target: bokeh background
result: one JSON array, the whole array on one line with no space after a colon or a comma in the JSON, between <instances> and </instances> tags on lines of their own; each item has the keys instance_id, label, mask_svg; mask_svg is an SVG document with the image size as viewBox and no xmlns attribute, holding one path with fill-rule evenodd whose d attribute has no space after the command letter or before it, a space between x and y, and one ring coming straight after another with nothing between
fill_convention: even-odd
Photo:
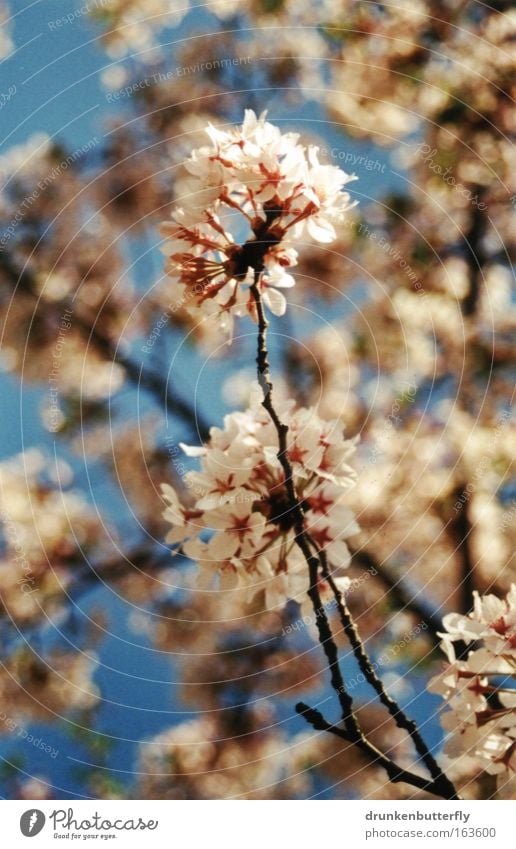
<instances>
[{"instance_id":1,"label":"bokeh background","mask_svg":"<svg viewBox=\"0 0 516 849\"><path fill-rule=\"evenodd\" d=\"M360 435L357 484L349 498L362 530L354 540L349 603L387 685L440 753L439 699L425 690L442 661L437 635L445 612L470 610L473 590L503 594L513 580L516 515L514 396L516 310L513 281L515 196L514 12L507 3L334 0L215 0L198 6L177 0L78 1L0 2L0 205L1 389L0 714L0 791L5 798L425 798L410 788L388 784L382 771L340 741L311 732L293 710L300 697L333 710L319 646L297 603L271 612L259 599L244 608L230 595L195 590L195 565L168 550L159 484L166 480L180 490L191 461L178 459L179 442L198 444L227 412L247 406L254 376L255 329L243 318L231 347L208 325L195 325L169 298L158 229L183 191L183 160L204 141L205 126L239 124L247 107L321 148L321 160L357 174L349 190L358 203L331 246L304 244L287 315L271 322L271 357L277 391L344 423L348 436ZM373 701L341 639L345 671L363 723L374 740L409 766L415 762L409 744ZM468 798L488 798L496 784L466 757L445 765Z\"/></svg>"}]
</instances>

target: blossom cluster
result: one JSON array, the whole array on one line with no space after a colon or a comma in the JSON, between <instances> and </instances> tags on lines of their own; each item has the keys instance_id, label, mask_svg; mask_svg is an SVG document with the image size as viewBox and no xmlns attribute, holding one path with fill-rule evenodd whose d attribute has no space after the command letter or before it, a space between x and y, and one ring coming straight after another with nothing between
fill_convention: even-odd
<instances>
[{"instance_id":1,"label":"blossom cluster","mask_svg":"<svg viewBox=\"0 0 516 849\"><path fill-rule=\"evenodd\" d=\"M475 592L474 609L468 616L451 613L442 620L447 633L443 635L443 648L449 658L445 669L430 681L429 690L445 697L449 709L442 715L442 725L450 735L446 747L447 755L458 757L471 756L489 773L507 777L516 772L516 690L514 683L516 676L516 584L513 584L505 599L492 595L480 596ZM465 659L457 659L453 643L459 640L474 646Z\"/></svg>"},{"instance_id":2,"label":"blossom cluster","mask_svg":"<svg viewBox=\"0 0 516 849\"><path fill-rule=\"evenodd\" d=\"M33 448L0 463L0 615L6 611L11 620L22 623L40 615L43 609L48 615L57 602L64 599L67 587L82 556L98 556L106 547L107 541L100 518L78 489L69 488L73 479L70 467L64 461L52 466L48 458L39 449Z\"/></svg>"},{"instance_id":3,"label":"blossom cluster","mask_svg":"<svg viewBox=\"0 0 516 849\"><path fill-rule=\"evenodd\" d=\"M167 258L166 273L176 281L177 296L193 316L199 318L215 314L231 333L233 316L248 313L255 319L255 303L250 287L256 283L266 306L275 314L283 315L287 301L278 289L292 287L295 281L288 269L297 263L297 253L290 242L302 239L306 230L308 237L327 244L336 238L334 223L340 221L353 204L343 187L354 178L335 166L320 164L316 145L307 147L299 143L299 134L282 132L267 120L265 111L258 118L252 110L246 110L242 127L223 130L210 125L206 131L212 143L194 151L185 164L190 177L182 183L182 193L189 206L172 212L172 221L162 224L162 233L167 240L161 249ZM245 226L246 237L240 245L224 223L229 218L236 233Z\"/></svg>"},{"instance_id":4,"label":"blossom cluster","mask_svg":"<svg viewBox=\"0 0 516 849\"><path fill-rule=\"evenodd\" d=\"M142 747L139 775L139 798L190 799L259 799L304 797L310 791L311 777L307 765L315 759L313 736L303 733L288 739L274 722L269 705L260 701L259 706L249 709L247 717L250 727L247 733L235 734L234 727L229 729L224 721L224 712L210 712L167 729L145 743ZM266 719L270 726L263 729Z\"/></svg>"},{"instance_id":5,"label":"blossom cluster","mask_svg":"<svg viewBox=\"0 0 516 849\"><path fill-rule=\"evenodd\" d=\"M188 0L173 4L166 0L97 0L85 6L93 21L107 22L107 26L102 39L108 54L115 59L126 55L137 56L143 64L154 60L160 54L159 41L160 30L165 27L177 26L188 12L189 6ZM70 21L69 17L65 16L59 20Z\"/></svg>"},{"instance_id":6,"label":"blossom cluster","mask_svg":"<svg viewBox=\"0 0 516 849\"><path fill-rule=\"evenodd\" d=\"M199 586L212 587L215 572L220 574L220 589L246 588L250 600L260 591L265 592L265 604L269 609L283 605L287 599L303 599L308 588L308 576L306 563L296 544L293 512L285 485L285 475L277 454L277 432L268 414L258 406L243 412L232 413L225 418L223 428L212 427L208 444L204 447L181 446L188 456L201 458L201 469L185 473L184 480L195 500L192 505L184 506L173 487L163 484L163 495L168 505L163 516L174 526L166 538L167 543L180 544L183 552L199 563ZM281 413L290 415L287 448L296 495L304 515L305 528L316 550L325 550L333 568L337 570L347 567L351 558L345 539L359 530L353 514L342 500L354 482L354 473L348 461L355 449L355 441L343 439L341 424L321 420L314 409L294 408L292 402L286 402Z\"/></svg>"}]
</instances>

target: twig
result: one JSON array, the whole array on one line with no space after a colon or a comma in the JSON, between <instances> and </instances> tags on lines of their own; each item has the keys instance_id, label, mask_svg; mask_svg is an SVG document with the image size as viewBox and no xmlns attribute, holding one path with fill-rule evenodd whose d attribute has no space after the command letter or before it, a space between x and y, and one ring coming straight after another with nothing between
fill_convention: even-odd
<instances>
[{"instance_id":1,"label":"twig","mask_svg":"<svg viewBox=\"0 0 516 849\"><path fill-rule=\"evenodd\" d=\"M431 779L426 779L399 766L367 740L367 748L359 742L351 740L345 730L328 722L318 710L310 707L301 701L296 706L296 710L314 729L330 733L354 745L370 757L373 764L377 764L385 769L392 783L403 782L438 796L442 795L436 789L435 783Z\"/></svg>"},{"instance_id":2,"label":"twig","mask_svg":"<svg viewBox=\"0 0 516 849\"><path fill-rule=\"evenodd\" d=\"M340 702L344 722L349 734L357 741L360 737L360 730L352 711L352 700L345 688L338 662L338 653L320 595L318 584L319 560L311 551L304 526L304 515L295 491L292 470L288 456L287 445L288 426L282 423L272 403L272 385L269 375L268 353L266 343L266 330L268 325L258 287L260 272L255 270L255 280L251 290L255 301L258 318L258 348L257 357L258 377L263 393L263 405L271 417L278 434L279 444L278 458L282 466L285 477L285 485L293 518L297 544L303 553L309 568L310 585L308 593L313 605L320 642L326 655L331 675L331 682Z\"/></svg>"},{"instance_id":3,"label":"twig","mask_svg":"<svg viewBox=\"0 0 516 849\"><path fill-rule=\"evenodd\" d=\"M415 748L423 762L432 776L436 785L441 789L444 798L453 798L449 795L456 793L454 786L442 771L424 741L414 720L409 718L394 699L386 691L383 682L377 674L361 639L344 597L338 588L334 580L327 561L325 552L319 551L322 567L322 573L329 585L336 601L342 626L351 646L355 657L367 681L377 694L381 703L386 707L398 727L406 731L411 738Z\"/></svg>"},{"instance_id":4,"label":"twig","mask_svg":"<svg viewBox=\"0 0 516 849\"><path fill-rule=\"evenodd\" d=\"M320 642L325 652L330 670L332 686L338 697L342 710L345 731L338 734L370 754L373 749L375 757L385 768L391 780L404 780L416 787L423 787L441 798L452 799L459 798L453 785L443 773L422 739L414 722L408 719L394 700L386 693L382 683L376 676L371 662L359 637L353 621L329 570L324 553L319 550L313 551L313 542L305 527L303 508L297 498L287 444L288 426L281 421L272 402L273 386L270 377L266 336L268 324L259 288L260 275L262 270L261 261L254 265L254 281L250 289L254 300L258 324L257 364L258 378L263 394L262 404L269 414L277 431L279 446L277 456L283 470L285 479L284 483L292 516L296 543L302 552L308 565L310 586L308 592L313 605ZM417 750L432 776L433 781L426 781L419 776L403 770L373 746L363 733L353 712L353 702L345 687L338 660L338 652L321 599L318 585L319 569L327 580L337 601L344 630L349 640L356 658L366 678L373 687L399 726L407 730L413 740ZM313 725L313 720L327 725L320 714L300 703L297 708ZM323 728L336 734L334 725Z\"/></svg>"}]
</instances>

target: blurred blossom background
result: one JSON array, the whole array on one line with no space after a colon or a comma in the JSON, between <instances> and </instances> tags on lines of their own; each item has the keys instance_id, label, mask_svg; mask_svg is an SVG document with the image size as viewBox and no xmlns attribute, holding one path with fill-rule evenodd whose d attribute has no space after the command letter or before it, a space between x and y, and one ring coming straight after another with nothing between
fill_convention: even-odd
<instances>
[{"instance_id":1,"label":"blurred blossom background","mask_svg":"<svg viewBox=\"0 0 516 849\"><path fill-rule=\"evenodd\" d=\"M246 601L237 593L198 590L193 562L169 550L162 481L181 491L195 461L181 454L180 443L199 444L227 413L247 407L254 389L255 324L239 318L231 345L214 323L195 321L172 294L160 251L159 225L190 190L184 160L206 141L205 128L239 125L247 108L319 149L319 160L357 176L348 191L355 202L331 245L301 240L286 316L271 319L270 350L276 392L343 424L347 438L360 436L355 457L356 484L347 497L361 530L354 536L347 599L369 651L390 690L413 717L465 798L514 797L514 778L489 776L474 757L442 755L441 700L426 684L443 667L438 635L444 614L471 611L473 591L504 596L515 579L516 502L514 398L516 307L514 280L516 184L514 85L516 14L510 3L403 0L391 4L357 0L213 0L200 5L181 0L91 0L83 3L0 1L0 296L1 300L0 589L0 793L4 798L369 799L431 798L403 784L389 784L382 769L343 741L311 731L293 709L301 698L334 712L323 658L307 608L294 601L272 610L260 595ZM346 679L370 739L410 768L415 754L365 685L344 639L339 638Z\"/></svg>"}]
</instances>

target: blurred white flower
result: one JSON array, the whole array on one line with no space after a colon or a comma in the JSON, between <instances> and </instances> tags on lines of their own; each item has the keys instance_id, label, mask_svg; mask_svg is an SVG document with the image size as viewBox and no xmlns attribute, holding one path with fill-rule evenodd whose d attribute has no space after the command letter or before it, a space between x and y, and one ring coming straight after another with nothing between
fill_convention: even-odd
<instances>
[{"instance_id":1,"label":"blurred white flower","mask_svg":"<svg viewBox=\"0 0 516 849\"><path fill-rule=\"evenodd\" d=\"M442 672L430 681L428 689L440 695L446 700L448 709L442 716L442 725L449 735L445 750L448 755L456 757L467 756L476 758L480 766L488 772L509 778L516 770L516 690L514 686L516 675L516 585L513 584L505 599L501 599L492 594L481 597L478 593L474 593L474 610L467 616L452 613L444 618L443 623L446 630L442 646L448 657L448 662ZM458 640L475 644L465 660L456 660L453 642Z\"/></svg>"}]
</instances>

